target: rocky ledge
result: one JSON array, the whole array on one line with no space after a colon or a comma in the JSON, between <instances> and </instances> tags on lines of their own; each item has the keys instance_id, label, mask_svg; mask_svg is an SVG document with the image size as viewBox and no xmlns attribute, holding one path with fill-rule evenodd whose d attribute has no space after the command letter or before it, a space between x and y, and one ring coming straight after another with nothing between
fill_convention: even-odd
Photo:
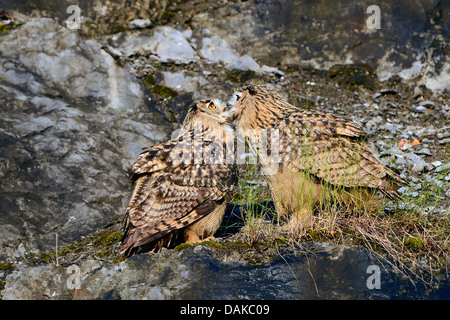
<instances>
[{"instance_id":1,"label":"rocky ledge","mask_svg":"<svg viewBox=\"0 0 450 320\"><path fill-rule=\"evenodd\" d=\"M305 243L303 248L276 247L268 243L259 250L247 247L254 259L241 259L237 248L234 256L222 243L189 247L179 251L166 251L159 255L140 255L125 261L111 254L120 236L117 220L121 218L130 195L127 172L141 149L167 139L183 119L188 106L198 99L209 96L228 97L235 88L250 83L270 85L292 103L304 108L315 108L340 114L363 125L372 148L384 162L409 182L410 187L401 189L403 200L398 207L415 210L432 224L448 222L450 199L450 129L448 40L450 27L447 2L419 1L412 7L407 0L381 6L381 29L368 29L365 5L348 0L331 3L327 1L223 1L212 4L206 1L120 1L78 1L82 12L80 29L68 29L67 7L63 2L41 1L34 4L24 0L11 3L0 11L0 179L0 289L2 299L142 298L448 298L448 277L437 275L428 288L406 281L391 269L388 260L376 259L363 248L330 244ZM370 265L380 266L382 289L369 289L366 282ZM68 268L73 264L79 268L80 289L70 289ZM57 267L54 249L57 241L60 249ZM84 248L78 252L74 243Z\"/></svg>"},{"instance_id":2,"label":"rocky ledge","mask_svg":"<svg viewBox=\"0 0 450 320\"><path fill-rule=\"evenodd\" d=\"M394 272L388 261L375 257L366 250L360 247L311 242L296 248L262 244L251 247L240 242L210 241L203 244L192 246L187 245L173 250L165 250L158 254L139 254L119 263L114 263L99 259L86 259L68 266L57 266L53 263L43 264L34 267L20 266L6 277L6 287L2 292L2 299L148 299L157 300L164 299L213 300L246 299L260 300L275 299L442 299L448 295L448 280L435 280L428 284L412 281L403 275ZM269 256L271 261L262 263L254 262L259 259L267 260Z\"/></svg>"}]
</instances>

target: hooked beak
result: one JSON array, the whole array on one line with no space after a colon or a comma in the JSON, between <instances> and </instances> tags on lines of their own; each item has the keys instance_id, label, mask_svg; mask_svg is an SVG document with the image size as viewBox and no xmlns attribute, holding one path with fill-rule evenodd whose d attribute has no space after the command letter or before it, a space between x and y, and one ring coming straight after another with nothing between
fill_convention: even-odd
<instances>
[{"instance_id":1,"label":"hooked beak","mask_svg":"<svg viewBox=\"0 0 450 320\"><path fill-rule=\"evenodd\" d=\"M230 122L234 121L237 115L236 109L233 104L232 104L229 102L227 102L225 109L224 107L224 111L223 115L227 118L228 122Z\"/></svg>"}]
</instances>

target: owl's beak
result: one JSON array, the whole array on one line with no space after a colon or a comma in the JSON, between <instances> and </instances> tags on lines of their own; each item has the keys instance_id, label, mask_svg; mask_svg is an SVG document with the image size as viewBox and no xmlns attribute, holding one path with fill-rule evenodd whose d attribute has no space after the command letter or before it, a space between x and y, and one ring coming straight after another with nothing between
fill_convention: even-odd
<instances>
[{"instance_id":1,"label":"owl's beak","mask_svg":"<svg viewBox=\"0 0 450 320\"><path fill-rule=\"evenodd\" d=\"M227 118L227 122L232 122L236 118L237 112L235 111L237 111L233 104L232 105L229 101L226 105L226 106L224 109L223 115Z\"/></svg>"},{"instance_id":2,"label":"owl's beak","mask_svg":"<svg viewBox=\"0 0 450 320\"><path fill-rule=\"evenodd\" d=\"M232 109L232 105L229 101L228 103L227 101L225 111L230 111Z\"/></svg>"}]
</instances>

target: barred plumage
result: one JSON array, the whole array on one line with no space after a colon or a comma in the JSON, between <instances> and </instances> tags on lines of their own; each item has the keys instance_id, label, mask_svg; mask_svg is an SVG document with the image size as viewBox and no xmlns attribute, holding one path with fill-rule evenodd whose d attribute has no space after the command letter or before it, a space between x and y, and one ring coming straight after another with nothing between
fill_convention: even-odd
<instances>
[{"instance_id":1,"label":"barred plumage","mask_svg":"<svg viewBox=\"0 0 450 320\"><path fill-rule=\"evenodd\" d=\"M251 85L238 89L228 103L231 119L237 127L239 134L246 137L253 154L257 156L270 187L277 212L283 218L292 215L290 223L308 225L315 208L330 200L352 205L361 204L367 207L371 204L378 205L374 191L379 190L391 197L396 197L397 184L406 184L404 180L381 162L364 142L364 132L359 125L343 118L323 111L301 109L290 104L274 91L265 86ZM262 145L267 146L266 150L261 150ZM269 143L274 140L278 143Z\"/></svg>"},{"instance_id":2,"label":"barred plumage","mask_svg":"<svg viewBox=\"0 0 450 320\"><path fill-rule=\"evenodd\" d=\"M131 178L136 184L125 215L124 235L122 239L121 253L127 256L133 255L140 247L157 252L163 247L172 247L178 242L197 242L212 236L219 229L226 207L226 197L232 194L236 179L234 165L225 163L223 158L215 157L216 153L226 153L234 138L227 129L224 111L225 103L217 99L210 99L201 101L190 108L184 121L180 132L176 138L145 149L138 157L131 170Z\"/></svg>"}]
</instances>

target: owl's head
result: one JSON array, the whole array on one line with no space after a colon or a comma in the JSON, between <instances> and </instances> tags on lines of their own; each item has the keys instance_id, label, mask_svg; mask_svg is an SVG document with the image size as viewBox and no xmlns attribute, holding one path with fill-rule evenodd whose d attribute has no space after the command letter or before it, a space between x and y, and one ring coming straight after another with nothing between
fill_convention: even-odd
<instances>
[{"instance_id":1,"label":"owl's head","mask_svg":"<svg viewBox=\"0 0 450 320\"><path fill-rule=\"evenodd\" d=\"M271 99L269 97L278 96L276 92L263 85L249 85L238 89L234 91L231 97L227 103L227 110L230 114L230 117L234 119L240 115L247 107L254 106L257 104L267 102Z\"/></svg>"},{"instance_id":2,"label":"owl's head","mask_svg":"<svg viewBox=\"0 0 450 320\"><path fill-rule=\"evenodd\" d=\"M274 113L281 112L286 108L288 104L275 90L263 85L248 85L234 91L233 94L227 103L227 109L230 118L229 121L239 121L246 113L247 116L257 114L263 118L272 116Z\"/></svg>"},{"instance_id":3,"label":"owl's head","mask_svg":"<svg viewBox=\"0 0 450 320\"><path fill-rule=\"evenodd\" d=\"M185 119L182 125L183 128L189 130L196 124L200 123L204 126L210 126L214 127L219 125L223 125L227 123L229 115L229 113L226 109L226 103L218 98L212 98L210 99L204 99L193 105L189 109Z\"/></svg>"}]
</instances>

